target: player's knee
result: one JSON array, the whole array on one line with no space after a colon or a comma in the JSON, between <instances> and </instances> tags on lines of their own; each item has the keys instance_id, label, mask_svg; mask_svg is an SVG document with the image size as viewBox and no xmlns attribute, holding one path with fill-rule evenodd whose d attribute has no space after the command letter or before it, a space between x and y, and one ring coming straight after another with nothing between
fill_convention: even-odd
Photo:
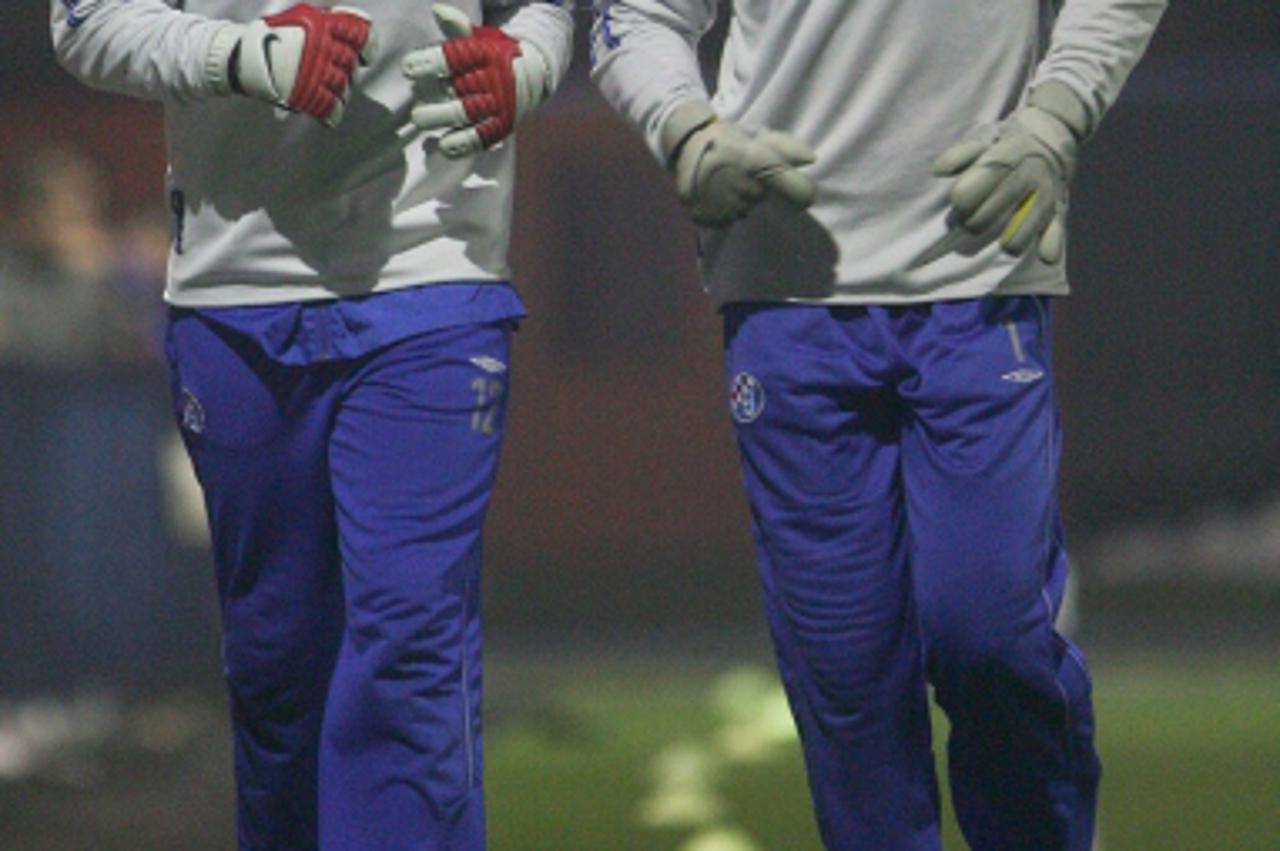
<instances>
[{"instance_id":1,"label":"player's knee","mask_svg":"<svg viewBox=\"0 0 1280 851\"><path fill-rule=\"evenodd\" d=\"M327 625L322 629L301 629L282 620L277 629L272 631L231 626L226 628L223 645L223 671L231 696L246 711L256 716L266 714L289 715L289 706L305 706L323 699L341 635L339 625Z\"/></svg>"},{"instance_id":2,"label":"player's knee","mask_svg":"<svg viewBox=\"0 0 1280 851\"><path fill-rule=\"evenodd\" d=\"M229 646L224 654L224 676L233 701L245 716L264 720L273 719L285 724L290 723L301 713L301 708L313 705L318 695L323 695L330 667L309 653L272 652L261 647Z\"/></svg>"},{"instance_id":3,"label":"player's knee","mask_svg":"<svg viewBox=\"0 0 1280 851\"><path fill-rule=\"evenodd\" d=\"M929 679L943 700L949 694L964 696L968 701L977 696L1006 693L1028 677L1031 666L1029 662L1033 651L1027 641L1007 632L975 629L941 634L929 643L926 655Z\"/></svg>"}]
</instances>

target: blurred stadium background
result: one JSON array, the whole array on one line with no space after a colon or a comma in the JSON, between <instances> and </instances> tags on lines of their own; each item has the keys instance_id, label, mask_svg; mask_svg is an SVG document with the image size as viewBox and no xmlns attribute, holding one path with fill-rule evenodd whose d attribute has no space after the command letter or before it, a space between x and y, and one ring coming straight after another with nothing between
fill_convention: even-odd
<instances>
[{"instance_id":1,"label":"blurred stadium background","mask_svg":"<svg viewBox=\"0 0 1280 851\"><path fill-rule=\"evenodd\" d=\"M514 267L532 316L516 339L517 389L487 544L489 810L494 851L628 849L702 851L817 850L796 749L773 683L720 377L718 325L691 268L693 236L657 167L590 89L581 65L554 102L523 129ZM1086 153L1075 190L1071 266L1076 294L1058 308L1056 346L1066 435L1063 499L1079 584L1076 630L1094 662L1104 763L1103 834L1106 849L1280 849L1280 183L1280 6L1257 0L1174 3L1147 59ZM43 3L13 3L0 30L0 790L1 851L232 848L230 771L210 573L195 494L175 445L159 341L166 229L159 108L85 90L53 64Z\"/></svg>"}]
</instances>

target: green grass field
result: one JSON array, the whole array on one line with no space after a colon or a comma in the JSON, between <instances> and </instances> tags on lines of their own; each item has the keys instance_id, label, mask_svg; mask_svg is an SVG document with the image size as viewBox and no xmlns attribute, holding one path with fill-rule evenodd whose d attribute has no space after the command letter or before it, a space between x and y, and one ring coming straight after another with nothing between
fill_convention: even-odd
<instances>
[{"instance_id":1,"label":"green grass field","mask_svg":"<svg viewBox=\"0 0 1280 851\"><path fill-rule=\"evenodd\" d=\"M500 724L488 740L488 799L494 851L562 851L567 848L655 851L698 847L690 842L710 825L734 828L744 841L704 847L804 851L821 848L812 824L797 744L776 738L753 762L726 764L715 757L725 717L713 698L717 676L666 675L645 671L626 676L556 675L554 689L543 685L537 693L554 695L539 713ZM1095 689L1104 769L1101 823L1107 851L1269 851L1280 848L1280 667L1259 663L1177 665L1154 661L1099 668ZM663 784L676 790L666 797L670 817L665 827L646 819ZM944 836L947 848L964 848L948 812ZM665 779L654 758L667 753ZM687 804L681 820L680 794Z\"/></svg>"},{"instance_id":2,"label":"green grass field","mask_svg":"<svg viewBox=\"0 0 1280 851\"><path fill-rule=\"evenodd\" d=\"M486 721L486 772L491 851L821 851L809 810L799 753L770 670L753 668L732 672L656 662L520 664L494 653L490 661ZM1106 851L1273 851L1280 848L1280 667L1272 660L1190 663L1166 658L1096 665L1096 698L1105 771L1101 820ZM14 851L231 851L233 840L229 743L220 695L187 693L125 707L110 734L52 755L40 771L23 777L0 777L0 850ZM949 820L944 835L948 851L965 848Z\"/></svg>"}]
</instances>

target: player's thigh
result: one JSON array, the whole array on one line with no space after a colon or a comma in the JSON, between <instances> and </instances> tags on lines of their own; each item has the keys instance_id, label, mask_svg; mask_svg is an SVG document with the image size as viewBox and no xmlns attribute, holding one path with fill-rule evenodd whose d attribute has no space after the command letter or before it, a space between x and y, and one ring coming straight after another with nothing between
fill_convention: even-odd
<instances>
[{"instance_id":1,"label":"player's thigh","mask_svg":"<svg viewBox=\"0 0 1280 851\"><path fill-rule=\"evenodd\" d=\"M456 327L409 338L374 354L352 378L334 423L330 455L349 616L358 620L401 607L410 611L445 600L458 601L473 581L482 523L495 479L504 426L509 377L509 328L505 323Z\"/></svg>"},{"instance_id":2,"label":"player's thigh","mask_svg":"<svg viewBox=\"0 0 1280 851\"><path fill-rule=\"evenodd\" d=\"M900 485L898 479L898 409L892 395L875 386L860 367L849 337L831 326L837 320L823 309L782 307L726 314L726 380L765 586L773 607L802 641L822 642L833 636L892 634L907 605Z\"/></svg>"},{"instance_id":3,"label":"player's thigh","mask_svg":"<svg viewBox=\"0 0 1280 851\"><path fill-rule=\"evenodd\" d=\"M325 394L299 371L283 369L269 360L250 340L218 328L190 312L180 312L170 322L168 345L172 368L175 414L205 496L222 605L228 674L235 681L243 680L246 688L273 688L276 682L292 682L313 661L319 671L332 651L341 613L335 532L325 444Z\"/></svg>"},{"instance_id":4,"label":"player's thigh","mask_svg":"<svg viewBox=\"0 0 1280 851\"><path fill-rule=\"evenodd\" d=\"M935 310L928 340L920 340L920 350L932 353L917 359L919 378L904 392L913 415L903 437L903 478L906 491L916 593L926 629L935 617L951 622L968 616L975 624L1013 624L1027 618L1029 611L1041 605L1044 583L1060 544L1056 496L1059 435L1046 314L1038 298L1024 297L945 305Z\"/></svg>"},{"instance_id":5,"label":"player's thigh","mask_svg":"<svg viewBox=\"0 0 1280 851\"><path fill-rule=\"evenodd\" d=\"M333 392L326 393L324 377L275 364L248 338L220 329L187 310L172 317L167 338L175 416L205 496L216 539L225 530L229 536L261 535L264 547L281 536L309 538L330 512L326 425Z\"/></svg>"}]
</instances>

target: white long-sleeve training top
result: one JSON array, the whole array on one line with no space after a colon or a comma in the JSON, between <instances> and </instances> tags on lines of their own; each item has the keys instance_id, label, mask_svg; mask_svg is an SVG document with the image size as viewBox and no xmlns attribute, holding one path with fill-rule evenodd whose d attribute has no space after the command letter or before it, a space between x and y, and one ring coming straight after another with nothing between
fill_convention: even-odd
<instances>
[{"instance_id":1,"label":"white long-sleeve training top","mask_svg":"<svg viewBox=\"0 0 1280 851\"><path fill-rule=\"evenodd\" d=\"M364 294L441 281L509 278L506 261L516 153L510 140L472 159L449 161L411 124L412 88L400 71L405 53L443 40L428 3L405 0L343 0L342 4L369 14L379 53L371 66L357 70L344 118L336 129L247 97L214 95L205 66L211 38L229 21L245 23L292 6L296 0L51 0L52 35L57 58L70 72L92 87L164 102L171 210L175 221L175 245L171 253L167 299L179 306L202 307L263 304ZM570 61L573 23L565 3L514 0L454 0L473 20L500 23L511 36L533 43L547 58L554 81L559 81Z\"/></svg>"},{"instance_id":2,"label":"white long-sleeve training top","mask_svg":"<svg viewBox=\"0 0 1280 851\"><path fill-rule=\"evenodd\" d=\"M717 303L740 300L793 300L841 303L906 303L985 295L1067 292L1064 264L1046 265L1031 252L1017 260L993 244L913 267L913 262L947 232L949 180L931 176L934 158L958 141L990 135L1034 87L1054 79L1070 87L1084 102L1092 129L1115 100L1131 69L1142 56L1167 0L735 0L712 106L721 117L753 130L767 128L788 131L814 147L818 161L806 169L819 186L814 205L801 213L770 197L745 219L723 230L705 229L700 234L703 276ZM649 148L660 157L659 130L675 105L691 98L708 98L695 55L697 42L714 22L717 0L598 0L593 38L593 77L608 101L643 133Z\"/></svg>"}]
</instances>

